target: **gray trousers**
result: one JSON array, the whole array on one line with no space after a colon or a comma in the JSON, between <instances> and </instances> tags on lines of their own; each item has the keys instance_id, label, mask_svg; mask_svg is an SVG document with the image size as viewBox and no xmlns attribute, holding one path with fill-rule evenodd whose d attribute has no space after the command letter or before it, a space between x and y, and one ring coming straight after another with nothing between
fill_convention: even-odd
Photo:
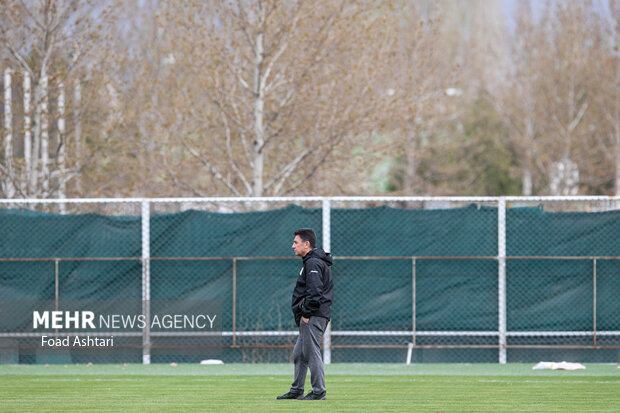
<instances>
[{"instance_id":1,"label":"gray trousers","mask_svg":"<svg viewBox=\"0 0 620 413\"><path fill-rule=\"evenodd\" d=\"M299 335L293 351L294 371L294 381L291 387L291 391L298 392L303 392L308 368L310 369L311 377L311 382L314 393L319 394L325 391L325 381L323 365L320 349L320 345L322 337L327 325L327 319L322 317L310 317L309 322L300 321Z\"/></svg>"}]
</instances>

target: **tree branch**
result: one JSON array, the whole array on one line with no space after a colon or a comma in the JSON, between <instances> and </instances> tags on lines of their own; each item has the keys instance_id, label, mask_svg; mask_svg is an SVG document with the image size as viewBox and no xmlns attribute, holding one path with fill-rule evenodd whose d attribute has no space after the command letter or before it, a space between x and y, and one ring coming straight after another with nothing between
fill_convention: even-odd
<instances>
[{"instance_id":1,"label":"tree branch","mask_svg":"<svg viewBox=\"0 0 620 413\"><path fill-rule=\"evenodd\" d=\"M194 196L201 197L205 197L209 195L203 193L192 186L185 183L179 180L177 176L173 171L169 164L164 150L163 153L163 157L162 155L164 165L168 174L176 185L187 190L191 191Z\"/></svg>"},{"instance_id":2,"label":"tree branch","mask_svg":"<svg viewBox=\"0 0 620 413\"><path fill-rule=\"evenodd\" d=\"M206 167L214 178L219 181L223 183L232 193L238 196L242 196L235 187L221 175L221 173L216 169L212 163L202 157L195 149L190 147L182 138L183 147L184 145L188 151Z\"/></svg>"},{"instance_id":3,"label":"tree branch","mask_svg":"<svg viewBox=\"0 0 620 413\"><path fill-rule=\"evenodd\" d=\"M252 190L251 186L248 182L243 174L237 166L232 152L231 143L231 135L230 130L227 119L226 120L226 115L222 113L222 119L224 123L225 128L226 140L226 144L228 156L229 164L233 170L241 180L245 187L247 192L247 194L251 194Z\"/></svg>"},{"instance_id":4,"label":"tree branch","mask_svg":"<svg viewBox=\"0 0 620 413\"><path fill-rule=\"evenodd\" d=\"M581 121L585 113L589 106L589 101L586 99L581 106L577 114L573 120L569 123L568 128L567 127L568 132L572 132L578 125Z\"/></svg>"},{"instance_id":5,"label":"tree branch","mask_svg":"<svg viewBox=\"0 0 620 413\"><path fill-rule=\"evenodd\" d=\"M283 184L303 159L305 159L308 155L312 153L313 148L307 148L296 157L283 168L265 185L265 189L269 188L275 184L273 194L277 195L281 188Z\"/></svg>"}]
</instances>

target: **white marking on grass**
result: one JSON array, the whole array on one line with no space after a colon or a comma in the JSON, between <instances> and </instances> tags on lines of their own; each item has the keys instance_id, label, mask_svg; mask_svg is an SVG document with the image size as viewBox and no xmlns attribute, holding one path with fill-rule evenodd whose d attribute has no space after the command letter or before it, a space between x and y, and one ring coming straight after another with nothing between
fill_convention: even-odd
<instances>
[{"instance_id":1,"label":"white marking on grass","mask_svg":"<svg viewBox=\"0 0 620 413\"><path fill-rule=\"evenodd\" d=\"M618 381L596 381L574 380L536 380L500 380L482 379L478 379L478 382L487 383L502 383L511 384L515 382L523 383L542 384L620 384L620 380Z\"/></svg>"}]
</instances>

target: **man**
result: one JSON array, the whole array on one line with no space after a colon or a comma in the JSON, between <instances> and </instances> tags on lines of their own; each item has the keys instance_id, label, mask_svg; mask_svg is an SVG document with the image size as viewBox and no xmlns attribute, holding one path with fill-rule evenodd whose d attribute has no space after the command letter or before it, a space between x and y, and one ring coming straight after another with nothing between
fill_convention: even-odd
<instances>
[{"instance_id":1,"label":"man","mask_svg":"<svg viewBox=\"0 0 620 413\"><path fill-rule=\"evenodd\" d=\"M323 334L331 317L331 307L333 292L333 283L331 271L332 257L322 249L316 247L316 236L313 230L308 228L302 228L294 232L294 241L292 247L296 255L303 258L303 266L300 272L292 297L292 309L296 323L299 328L299 335L293 351L294 369L294 380L289 392L276 398L281 399L326 400L326 394L324 372L320 349L320 345ZM308 368L310 369L313 391L304 396L304 386Z\"/></svg>"}]
</instances>

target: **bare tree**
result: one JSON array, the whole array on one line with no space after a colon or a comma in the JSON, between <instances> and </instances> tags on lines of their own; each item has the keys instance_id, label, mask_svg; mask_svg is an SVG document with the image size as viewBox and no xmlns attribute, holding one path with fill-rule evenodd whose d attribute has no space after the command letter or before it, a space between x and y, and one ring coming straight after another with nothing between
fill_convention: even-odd
<instances>
[{"instance_id":1,"label":"bare tree","mask_svg":"<svg viewBox=\"0 0 620 413\"><path fill-rule=\"evenodd\" d=\"M144 96L144 116L152 116L153 120L139 130L140 134L154 137L167 148L161 151L161 158L171 180L184 191L197 195L220 193L220 188L233 195L258 196L333 190L330 184L343 178L332 171L349 169L347 163L354 156L352 146L363 146L371 131L379 130L393 111L395 98L387 92L387 84L393 69L396 11L379 2L358 3L325 1L295 1L255 0L239 3L223 1L186 1L181 8L177 2L163 1L155 17L159 28L157 70L148 96ZM324 167L333 172L327 176Z\"/></svg>"},{"instance_id":2,"label":"bare tree","mask_svg":"<svg viewBox=\"0 0 620 413\"><path fill-rule=\"evenodd\" d=\"M539 104L537 92L543 74L539 70L538 60L547 50L542 50L541 35L535 24L530 2L519 2L517 12L515 17L516 25L510 46L510 59L509 72L503 89L495 94L493 102L509 128L511 140L521 160L522 195L528 196L533 194L534 184L534 178L537 169L545 169L540 154L539 143L541 124L538 116Z\"/></svg>"},{"instance_id":3,"label":"bare tree","mask_svg":"<svg viewBox=\"0 0 620 413\"><path fill-rule=\"evenodd\" d=\"M12 198L16 191L14 179L15 175L13 161L13 137L12 114L12 89L11 84L12 80L11 71L8 67L4 72L4 158L4 165L0 170L4 176L4 179L2 183L2 189L8 198Z\"/></svg>"},{"instance_id":4,"label":"bare tree","mask_svg":"<svg viewBox=\"0 0 620 413\"><path fill-rule=\"evenodd\" d=\"M600 26L603 46L601 56L595 68L597 73L595 95L598 111L601 115L600 124L604 126L602 153L612 162L614 173L613 179L614 195L620 195L620 0L608 0L604 14L606 18L601 22ZM610 152L609 148L614 148Z\"/></svg>"},{"instance_id":5,"label":"bare tree","mask_svg":"<svg viewBox=\"0 0 620 413\"><path fill-rule=\"evenodd\" d=\"M599 151L595 144L602 129L594 119L600 110L594 106L601 96L613 95L618 89L608 84L607 90L599 89L601 77L595 74L601 70L601 37L598 32L602 17L589 2L549 3L541 9L539 19L534 18L529 2L520 2L512 42L512 60L505 86L502 91L494 95L496 107L508 126L511 134L511 143L521 158L522 190L524 195L531 195L535 189L539 192L560 195L576 194L589 188L600 188L604 180L597 176L602 170L599 160L605 151ZM615 75L608 63L603 70Z\"/></svg>"},{"instance_id":6,"label":"bare tree","mask_svg":"<svg viewBox=\"0 0 620 413\"><path fill-rule=\"evenodd\" d=\"M105 23L110 11L93 1L65 0L35 0L27 2L20 0L6 0L0 10L0 44L4 63L23 78L23 141L20 152L12 151L10 159L5 156L2 172L6 179L14 181L15 193L11 194L5 190L5 196L65 196L66 184L79 173L80 163L78 159L73 159L71 171L66 166L65 113L50 113L52 108L64 111L65 86L76 83L71 77L80 77L77 73L84 58L95 44L94 39L109 27L96 27L93 22L95 16ZM51 136L54 130L59 139L52 141ZM16 162L13 158L18 157L24 161ZM30 98L34 86L34 101Z\"/></svg>"},{"instance_id":7,"label":"bare tree","mask_svg":"<svg viewBox=\"0 0 620 413\"><path fill-rule=\"evenodd\" d=\"M68 0L7 0L0 9L0 41L4 90L0 169L3 196L107 196L369 194L387 190L374 184L379 167L391 182L389 190L401 193L464 194L491 189L480 181L501 170L502 182L492 189L517 191L520 179L522 194L620 192L620 117L618 54L618 1L542 2L534 13L528 1L518 2L515 27L504 25L502 7L479 0L464 3L453 0L394 1L206 0L132 0L103 2ZM490 155L496 150L501 166Z\"/></svg>"},{"instance_id":8,"label":"bare tree","mask_svg":"<svg viewBox=\"0 0 620 413\"><path fill-rule=\"evenodd\" d=\"M452 46L452 39L442 32L441 20L447 15L443 7L432 5L421 6L409 3L401 13L402 17L399 35L399 43L395 49L399 59L397 72L394 77L398 105L397 114L393 124L396 128L393 149L393 153L398 156L396 166L393 171L399 183L395 185L406 195L412 195L424 190L418 177L419 164L427 149L437 143L433 136L441 122L454 114L447 115L447 109L453 96L463 94L458 77L460 73L452 55L442 52Z\"/></svg>"}]
</instances>

